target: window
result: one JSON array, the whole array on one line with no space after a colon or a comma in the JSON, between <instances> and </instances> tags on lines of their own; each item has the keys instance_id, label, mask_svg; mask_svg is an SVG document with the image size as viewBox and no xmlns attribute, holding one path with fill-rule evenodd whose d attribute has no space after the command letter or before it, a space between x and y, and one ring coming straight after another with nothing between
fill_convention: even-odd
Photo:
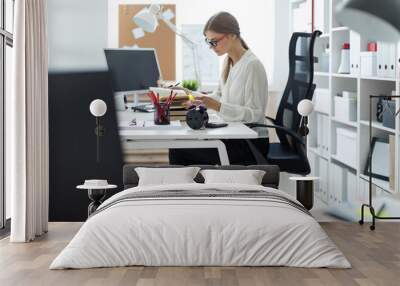
<instances>
[{"instance_id":1,"label":"window","mask_svg":"<svg viewBox=\"0 0 400 286\"><path fill-rule=\"evenodd\" d=\"M4 151L5 143L5 124L4 120L5 108L5 99L11 91L11 71L13 63L12 60L13 34L14 10L14 0L0 0L0 68L0 228L4 229L6 224L6 220L10 218L10 194L6 192L5 184L4 180L5 176L4 159L5 149Z\"/></svg>"}]
</instances>

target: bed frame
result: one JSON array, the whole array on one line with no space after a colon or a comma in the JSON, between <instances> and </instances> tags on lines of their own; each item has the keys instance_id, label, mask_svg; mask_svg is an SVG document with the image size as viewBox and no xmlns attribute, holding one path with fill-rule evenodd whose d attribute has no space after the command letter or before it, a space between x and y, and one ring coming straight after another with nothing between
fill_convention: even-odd
<instances>
[{"instance_id":1,"label":"bed frame","mask_svg":"<svg viewBox=\"0 0 400 286\"><path fill-rule=\"evenodd\" d=\"M194 165L203 169L207 169L230 170L261 170L266 171L262 181L262 185L267 187L278 188L279 184L279 180L280 170L278 166L274 165L255 165L247 166L233 165L225 166L203 165ZM139 178L135 170L136 167L167 168L174 168L185 167L178 165L146 165L126 164L123 168L123 181L124 189L135 187L138 185ZM203 183L204 179L200 173L199 173L195 179L195 181L199 183Z\"/></svg>"}]
</instances>

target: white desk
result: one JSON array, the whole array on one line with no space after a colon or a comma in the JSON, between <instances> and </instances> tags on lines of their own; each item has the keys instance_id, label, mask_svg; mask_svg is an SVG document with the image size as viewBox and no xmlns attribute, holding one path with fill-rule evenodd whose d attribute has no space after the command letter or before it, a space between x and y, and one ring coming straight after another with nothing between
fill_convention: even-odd
<instances>
[{"instance_id":1,"label":"white desk","mask_svg":"<svg viewBox=\"0 0 400 286\"><path fill-rule=\"evenodd\" d=\"M135 129L120 129L119 134L123 143L124 148L135 149L146 149L179 148L185 149L198 148L217 148L218 150L221 165L229 165L229 159L225 145L220 139L253 139L258 137L258 134L240 122L229 122L227 127L213 129L193 130L187 126L185 122L182 122L183 127L178 129L163 129L157 130ZM128 111L121 111L117 113L118 121L128 121L134 118L138 120L153 120L153 114Z\"/></svg>"}]
</instances>

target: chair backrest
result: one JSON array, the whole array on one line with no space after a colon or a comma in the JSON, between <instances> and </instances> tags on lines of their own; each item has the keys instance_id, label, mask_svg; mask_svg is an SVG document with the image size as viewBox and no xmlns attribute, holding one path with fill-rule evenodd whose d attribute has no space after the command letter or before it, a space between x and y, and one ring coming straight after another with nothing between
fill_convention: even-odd
<instances>
[{"instance_id":1,"label":"chair backrest","mask_svg":"<svg viewBox=\"0 0 400 286\"><path fill-rule=\"evenodd\" d=\"M301 117L297 111L297 106L300 101L304 99L312 100L313 95L315 88L315 84L313 84L314 64L314 46L315 40L321 33L319 30L312 33L293 33L289 46L289 75L286 87L280 102L274 124L283 126L297 133L300 127ZM281 144L293 147L290 137L282 131L276 130L279 139Z\"/></svg>"}]
</instances>

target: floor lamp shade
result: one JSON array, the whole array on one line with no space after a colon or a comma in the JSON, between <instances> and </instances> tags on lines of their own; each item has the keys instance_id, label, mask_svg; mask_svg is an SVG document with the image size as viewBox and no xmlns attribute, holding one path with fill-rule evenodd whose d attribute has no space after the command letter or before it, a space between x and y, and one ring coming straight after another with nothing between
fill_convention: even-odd
<instances>
[{"instance_id":1,"label":"floor lamp shade","mask_svg":"<svg viewBox=\"0 0 400 286\"><path fill-rule=\"evenodd\" d=\"M388 42L397 42L400 37L400 1L396 0L373 1L361 0L347 0L337 6L337 12L336 16L339 22L353 30L370 39Z\"/></svg>"}]
</instances>

